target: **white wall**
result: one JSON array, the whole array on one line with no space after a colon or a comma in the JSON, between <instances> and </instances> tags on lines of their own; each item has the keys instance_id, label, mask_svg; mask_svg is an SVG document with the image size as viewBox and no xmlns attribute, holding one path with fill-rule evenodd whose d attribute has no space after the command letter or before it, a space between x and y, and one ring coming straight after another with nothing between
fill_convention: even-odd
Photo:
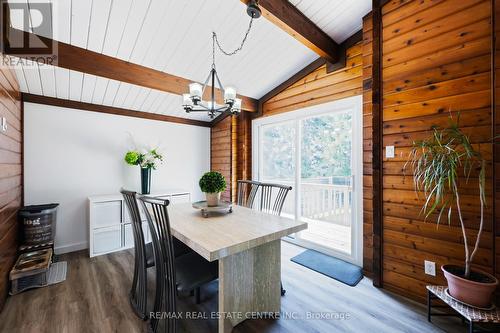
<instances>
[{"instance_id":1,"label":"white wall","mask_svg":"<svg viewBox=\"0 0 500 333\"><path fill-rule=\"evenodd\" d=\"M126 165L123 159L125 152L136 145L159 146L165 158L164 164L152 172L152 192L170 188L188 189L192 195L192 201L203 198L198 186L199 177L210 168L210 132L209 128L112 115L29 103L24 104L24 159L25 201L27 205L56 202L61 203L58 212L55 246L59 253L88 248L87 196L116 193L123 187L140 191L140 168Z\"/></svg>"}]
</instances>

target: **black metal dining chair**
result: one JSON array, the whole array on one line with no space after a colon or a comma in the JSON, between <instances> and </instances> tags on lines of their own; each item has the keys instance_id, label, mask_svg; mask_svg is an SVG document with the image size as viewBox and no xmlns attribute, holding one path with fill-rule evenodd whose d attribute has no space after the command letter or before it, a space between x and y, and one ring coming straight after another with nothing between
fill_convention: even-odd
<instances>
[{"instance_id":1,"label":"black metal dining chair","mask_svg":"<svg viewBox=\"0 0 500 333\"><path fill-rule=\"evenodd\" d=\"M246 180L237 180L237 205L242 206L249 208L252 208L259 188L260 183L256 181Z\"/></svg>"},{"instance_id":2,"label":"black metal dining chair","mask_svg":"<svg viewBox=\"0 0 500 333\"><path fill-rule=\"evenodd\" d=\"M132 191L122 190L121 191L130 216L134 242L134 272L131 290L129 296L131 304L136 314L142 319L147 319L147 268L154 266L154 258L151 243L146 244L142 227L142 223L139 208L137 202L137 193Z\"/></svg>"},{"instance_id":3,"label":"black metal dining chair","mask_svg":"<svg viewBox=\"0 0 500 333\"><path fill-rule=\"evenodd\" d=\"M259 187L260 191L260 199L259 210L267 213L275 215L280 216L288 193L292 190L292 186L278 184L268 183L260 183Z\"/></svg>"},{"instance_id":4,"label":"black metal dining chair","mask_svg":"<svg viewBox=\"0 0 500 333\"><path fill-rule=\"evenodd\" d=\"M153 250L156 266L156 288L153 313L176 313L176 300L177 292L190 292L198 289L197 303L199 300L199 287L218 278L218 261L209 262L195 252L190 252L175 258L174 252L173 239L170 227L170 222L167 208L169 204L169 200L143 196L139 198L141 204L146 215L152 238ZM177 324L175 316L164 316L166 331L173 333L177 331ZM150 325L153 332L157 331L160 318L152 317L150 320Z\"/></svg>"},{"instance_id":5,"label":"black metal dining chair","mask_svg":"<svg viewBox=\"0 0 500 333\"><path fill-rule=\"evenodd\" d=\"M278 184L268 183L260 183L259 186L260 191L260 195L259 210L267 213L275 215L280 216L288 193L292 190L292 186ZM284 296L286 292L281 282L280 289L281 287L281 295Z\"/></svg>"},{"instance_id":6,"label":"black metal dining chair","mask_svg":"<svg viewBox=\"0 0 500 333\"><path fill-rule=\"evenodd\" d=\"M144 320L148 318L147 303L147 269L155 265L152 243L145 243L144 233L142 227L142 220L137 201L138 196L136 192L123 189L121 191L130 216L134 242L134 272L131 289L129 294L130 302L137 316ZM175 256L177 257L193 251L190 248L180 241L174 238L173 243Z\"/></svg>"}]
</instances>

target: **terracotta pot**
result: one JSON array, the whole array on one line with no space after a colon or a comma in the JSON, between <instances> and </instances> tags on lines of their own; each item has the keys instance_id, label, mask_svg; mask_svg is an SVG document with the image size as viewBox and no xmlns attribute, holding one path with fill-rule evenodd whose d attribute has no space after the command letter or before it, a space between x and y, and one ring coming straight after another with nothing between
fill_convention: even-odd
<instances>
[{"instance_id":1,"label":"terracotta pot","mask_svg":"<svg viewBox=\"0 0 500 333\"><path fill-rule=\"evenodd\" d=\"M481 308L487 308L491 306L491 302L492 296L498 284L498 280L493 276L485 272L475 270L470 272L476 275L483 275L488 280L493 282L479 282L463 278L452 273L449 271L458 269L465 270L461 267L452 265L443 265L441 268L448 283L448 288L450 295L460 301L473 306Z\"/></svg>"},{"instance_id":2,"label":"terracotta pot","mask_svg":"<svg viewBox=\"0 0 500 333\"><path fill-rule=\"evenodd\" d=\"M220 192L216 193L205 193L206 197L207 205L210 207L215 207L219 205L220 198L221 194Z\"/></svg>"}]
</instances>

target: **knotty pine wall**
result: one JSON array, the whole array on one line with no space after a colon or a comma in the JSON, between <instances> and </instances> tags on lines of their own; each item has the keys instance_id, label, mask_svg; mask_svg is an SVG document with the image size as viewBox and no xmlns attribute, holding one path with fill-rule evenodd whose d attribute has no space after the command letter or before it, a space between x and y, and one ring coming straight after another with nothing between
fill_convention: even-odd
<instances>
[{"instance_id":1,"label":"knotty pine wall","mask_svg":"<svg viewBox=\"0 0 500 333\"><path fill-rule=\"evenodd\" d=\"M22 168L22 113L18 83L12 71L5 68L0 68L0 117L6 117L8 126L6 132L0 132L0 311L2 310L8 290L9 284L8 276L11 268L16 258L18 233L17 224L17 211L22 203L22 189L23 185Z\"/></svg>"},{"instance_id":2,"label":"knotty pine wall","mask_svg":"<svg viewBox=\"0 0 500 333\"><path fill-rule=\"evenodd\" d=\"M268 116L290 111L297 110L306 107L326 103L344 98L362 94L362 64L363 60L362 53L363 48L361 42L347 50L347 54L346 67L330 73L327 72L327 66L323 65L313 72L299 80L283 91L267 101L263 105L263 116Z\"/></svg>"},{"instance_id":3,"label":"knotty pine wall","mask_svg":"<svg viewBox=\"0 0 500 333\"><path fill-rule=\"evenodd\" d=\"M365 275L371 276L373 272L373 197L372 141L372 96L371 92L372 82L372 56L373 26L371 13L363 18L362 64L363 107L363 180L363 269Z\"/></svg>"},{"instance_id":4,"label":"knotty pine wall","mask_svg":"<svg viewBox=\"0 0 500 333\"><path fill-rule=\"evenodd\" d=\"M411 176L404 177L403 167L413 142L430 136L432 126L447 126L449 114L455 117L460 113L460 126L488 161L487 172L488 177L492 175L491 112L491 13L491 2L487 0L408 1L392 0L382 8L382 96L383 146L394 145L396 158L383 161L383 242L382 247L383 287L419 300L424 301L426 284L445 284L440 265L448 263L463 265L464 252L463 241L457 217L453 215L451 226L443 224L437 229L432 216L426 223L420 213L424 197L417 198L414 192ZM489 272L493 272L492 197L491 182L487 182L487 205L484 233L474 262L476 267ZM469 234L475 242L479 220L479 203L477 183L466 185L461 181L463 209ZM424 260L436 261L437 277L424 274Z\"/></svg>"},{"instance_id":5,"label":"knotty pine wall","mask_svg":"<svg viewBox=\"0 0 500 333\"><path fill-rule=\"evenodd\" d=\"M445 283L439 268L444 263L463 264L463 240L455 215L451 227L443 224L438 229L430 217L426 223L420 214L422 201L416 197L410 176L404 177L403 167L413 141L427 137L433 125L447 126L449 113L455 116L460 113L460 126L488 161L488 177L492 177L491 64L491 0L391 0L382 7L382 146L395 145L395 159L383 159L382 226L382 253L381 262L383 287L419 301L424 301L425 285L431 283ZM347 68L328 74L325 65L301 79L263 105L263 116L268 116L363 93L363 187L364 273L370 276L373 271L373 193L372 163L373 153L372 94L373 21L370 13L363 20L363 41L348 50ZM480 249L475 260L475 267L493 273L495 260L492 210L493 192L491 181L487 185L487 200L486 221ZM474 240L479 224L479 207L476 184L462 185L464 217L468 226L467 232ZM240 163L240 148L234 149L236 143L241 141L239 120L233 120L233 165L240 165L239 170L251 169L251 163ZM425 275L423 264L426 259L436 262L438 277ZM500 234L497 235L496 260L500 265Z\"/></svg>"},{"instance_id":6,"label":"knotty pine wall","mask_svg":"<svg viewBox=\"0 0 500 333\"><path fill-rule=\"evenodd\" d=\"M495 17L493 31L495 37L494 42L494 56L492 57L494 66L493 68L494 78L493 84L494 90L493 94L494 108L494 137L500 137L500 87L497 82L500 82L500 62L497 58L500 53L500 1L495 1L493 11ZM500 200L500 149L499 140L496 140L496 144L494 146L494 175L493 184L495 184L494 190L495 198L495 260L496 276L500 281ZM500 298L500 291L497 287L497 305Z\"/></svg>"},{"instance_id":7,"label":"knotty pine wall","mask_svg":"<svg viewBox=\"0 0 500 333\"><path fill-rule=\"evenodd\" d=\"M232 117L228 117L223 120L211 128L211 146L210 165L211 171L218 171L225 177L227 184L226 191L222 193L221 198L224 200L231 200L232 176L232 150L233 152L232 143Z\"/></svg>"}]
</instances>

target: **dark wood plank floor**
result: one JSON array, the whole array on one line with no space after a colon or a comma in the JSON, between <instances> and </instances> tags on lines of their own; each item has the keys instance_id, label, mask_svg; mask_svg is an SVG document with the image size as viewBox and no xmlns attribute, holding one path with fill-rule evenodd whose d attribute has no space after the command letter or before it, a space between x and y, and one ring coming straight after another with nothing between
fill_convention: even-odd
<instances>
[{"instance_id":1,"label":"dark wood plank floor","mask_svg":"<svg viewBox=\"0 0 500 333\"><path fill-rule=\"evenodd\" d=\"M282 299L282 309L284 316L278 320L263 319L247 320L235 328L235 332L416 332L465 332L465 328L456 318L436 318L436 325L427 323L424 307L413 302L373 287L370 280L365 278L354 288L343 284L294 263L288 259L304 250L299 247L282 241L282 259L283 283L288 292ZM0 315L0 332L51 332L142 332L146 329L145 323L135 317L128 302L128 293L131 281L133 258L131 250L89 259L86 252L73 253L61 256L58 260L68 260L68 280L58 285L33 290L8 298L4 311ZM178 310L194 317L211 316L217 309L217 281L203 288L201 305L195 305L192 297L182 295L179 299ZM217 332L217 319L199 319L180 320L180 332ZM149 281L153 281L152 271Z\"/></svg>"}]
</instances>

